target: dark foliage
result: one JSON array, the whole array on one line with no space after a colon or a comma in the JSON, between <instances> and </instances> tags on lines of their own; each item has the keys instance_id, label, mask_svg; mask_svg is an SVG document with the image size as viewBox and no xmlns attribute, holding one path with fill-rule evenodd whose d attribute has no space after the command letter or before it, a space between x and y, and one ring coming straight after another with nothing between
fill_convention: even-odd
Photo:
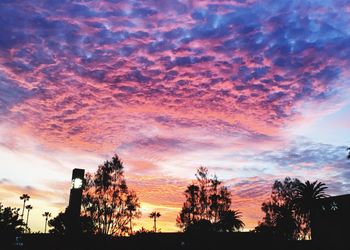
<instances>
[{"instance_id":1,"label":"dark foliage","mask_svg":"<svg viewBox=\"0 0 350 250\"><path fill-rule=\"evenodd\" d=\"M4 207L0 202L0 227L1 243L3 246L7 246L12 243L15 239L16 235L23 233L24 228L24 224L19 214L19 209L15 208L8 207Z\"/></svg>"},{"instance_id":2,"label":"dark foliage","mask_svg":"<svg viewBox=\"0 0 350 250\"><path fill-rule=\"evenodd\" d=\"M240 212L231 209L231 194L226 186L223 186L221 181L218 180L216 176L209 178L207 168L201 167L197 170L196 181L192 184L188 186L185 192L186 201L184 203L181 211L177 218L177 225L185 230L186 232L203 230L204 232L211 231L234 231L238 230L244 226L244 224L240 219Z\"/></svg>"},{"instance_id":3,"label":"dark foliage","mask_svg":"<svg viewBox=\"0 0 350 250\"><path fill-rule=\"evenodd\" d=\"M319 208L316 207L316 200L326 197L325 190L327 188L324 183L316 181L311 183L307 180L304 184L297 179L291 179L287 176L283 182L276 180L273 186L270 199L262 204L262 209L265 214L263 220L255 229L256 232L268 235L281 239L298 239L311 238L311 221L312 211Z\"/></svg>"},{"instance_id":4,"label":"dark foliage","mask_svg":"<svg viewBox=\"0 0 350 250\"><path fill-rule=\"evenodd\" d=\"M97 171L93 174L87 173L85 187L83 194L82 205L82 215L90 217L93 223L95 233L113 235L122 235L131 234L132 219L140 217L140 205L136 193L128 189L124 176L123 169L123 163L117 155L114 155L111 160L106 162L98 167Z\"/></svg>"},{"instance_id":5,"label":"dark foliage","mask_svg":"<svg viewBox=\"0 0 350 250\"><path fill-rule=\"evenodd\" d=\"M212 224L209 220L203 219L199 219L201 220L195 221L187 226L185 229L185 232L190 233L207 233L214 232L214 228Z\"/></svg>"},{"instance_id":6,"label":"dark foliage","mask_svg":"<svg viewBox=\"0 0 350 250\"><path fill-rule=\"evenodd\" d=\"M231 210L227 210L229 211L224 211L220 213L220 219L217 223L217 231L229 232L233 232L239 230L239 229L244 227L244 223L240 220L240 213L239 211Z\"/></svg>"},{"instance_id":7,"label":"dark foliage","mask_svg":"<svg viewBox=\"0 0 350 250\"><path fill-rule=\"evenodd\" d=\"M52 219L51 218L48 222L49 227L53 227L48 231L52 234L61 235L67 235L69 226L70 226L71 220L70 216L66 208L66 212L60 212L57 216ZM83 234L91 235L94 231L94 225L91 218L87 216L80 216L79 231Z\"/></svg>"},{"instance_id":8,"label":"dark foliage","mask_svg":"<svg viewBox=\"0 0 350 250\"><path fill-rule=\"evenodd\" d=\"M158 212L155 211L153 212L148 216L151 218L153 218L154 222L153 231L156 232L157 232L157 228L156 224L157 218L158 218L162 215Z\"/></svg>"},{"instance_id":9,"label":"dark foliage","mask_svg":"<svg viewBox=\"0 0 350 250\"><path fill-rule=\"evenodd\" d=\"M271 194L270 199L262 204L262 210L265 214L263 221L259 223L259 224L255 230L258 232L271 233L274 237L282 239L296 239L300 237L303 230L304 222L301 217L297 214L295 205L295 201L297 198L297 188L300 184L300 181L297 179L290 179L288 176L283 182L276 180L273 185Z\"/></svg>"}]
</instances>

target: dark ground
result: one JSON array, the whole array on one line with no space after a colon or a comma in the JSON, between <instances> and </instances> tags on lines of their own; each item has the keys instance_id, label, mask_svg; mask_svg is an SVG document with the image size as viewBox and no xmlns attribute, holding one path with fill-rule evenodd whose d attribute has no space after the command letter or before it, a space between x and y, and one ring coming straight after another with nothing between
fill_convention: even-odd
<instances>
[{"instance_id":1,"label":"dark ground","mask_svg":"<svg viewBox=\"0 0 350 250\"><path fill-rule=\"evenodd\" d=\"M62 237L46 234L37 234L23 235L16 246L9 247L8 249L39 250L95 250L110 249L135 250L139 249L164 250L195 250L199 249L203 250L207 249L224 250L234 249L251 250L307 250L311 249L324 250L350 250L350 240L341 242L339 241L335 242L330 239L325 239L321 242L309 241L285 241L269 239L252 233L223 233L190 235L181 233L168 233L148 234L150 233L129 237L118 237L114 238L97 236L91 237L82 236L78 237ZM7 250L7 249L0 246L0 250Z\"/></svg>"}]
</instances>

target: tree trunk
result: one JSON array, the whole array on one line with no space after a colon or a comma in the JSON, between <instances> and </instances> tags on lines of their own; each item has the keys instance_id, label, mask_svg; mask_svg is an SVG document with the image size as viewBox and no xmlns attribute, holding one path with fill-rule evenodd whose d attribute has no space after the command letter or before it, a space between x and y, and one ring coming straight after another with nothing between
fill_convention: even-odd
<instances>
[{"instance_id":1,"label":"tree trunk","mask_svg":"<svg viewBox=\"0 0 350 250\"><path fill-rule=\"evenodd\" d=\"M21 217L23 221L24 213L24 212L26 200L24 200L23 206L22 213Z\"/></svg>"},{"instance_id":2,"label":"tree trunk","mask_svg":"<svg viewBox=\"0 0 350 250\"><path fill-rule=\"evenodd\" d=\"M29 230L28 223L30 210L28 209L27 215L26 224L27 230Z\"/></svg>"},{"instance_id":3,"label":"tree trunk","mask_svg":"<svg viewBox=\"0 0 350 250\"><path fill-rule=\"evenodd\" d=\"M312 208L310 211L309 217L310 221L310 237L312 241L313 239L313 235L314 219L314 212Z\"/></svg>"},{"instance_id":4,"label":"tree trunk","mask_svg":"<svg viewBox=\"0 0 350 250\"><path fill-rule=\"evenodd\" d=\"M130 210L130 235L132 235L132 213Z\"/></svg>"},{"instance_id":5,"label":"tree trunk","mask_svg":"<svg viewBox=\"0 0 350 250\"><path fill-rule=\"evenodd\" d=\"M154 232L158 232L156 230L156 217L154 217Z\"/></svg>"}]
</instances>

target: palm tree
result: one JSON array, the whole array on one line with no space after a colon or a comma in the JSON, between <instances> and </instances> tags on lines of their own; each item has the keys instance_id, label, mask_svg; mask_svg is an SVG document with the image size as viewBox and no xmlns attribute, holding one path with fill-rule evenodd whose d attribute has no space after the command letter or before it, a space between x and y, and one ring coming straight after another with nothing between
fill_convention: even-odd
<instances>
[{"instance_id":1,"label":"palm tree","mask_svg":"<svg viewBox=\"0 0 350 250\"><path fill-rule=\"evenodd\" d=\"M328 196L325 192L325 191L328 187L325 185L327 184L317 181L312 182L308 181L304 182L306 183L301 183L296 187L297 197L295 203L296 203L296 207L299 213L306 219L306 223L307 223L310 229L311 237L312 239L312 226L314 210L316 209L316 201L320 199L324 198Z\"/></svg>"},{"instance_id":2,"label":"palm tree","mask_svg":"<svg viewBox=\"0 0 350 250\"><path fill-rule=\"evenodd\" d=\"M218 223L219 228L218 228L221 232L221 230L225 232L231 232L236 231L244 227L245 224L243 222L240 218L241 218L241 214L239 211L235 210L227 210L229 211L225 211L220 214L220 219Z\"/></svg>"},{"instance_id":3,"label":"palm tree","mask_svg":"<svg viewBox=\"0 0 350 250\"><path fill-rule=\"evenodd\" d=\"M158 218L162 215L158 212L155 211L153 212L149 215L149 217L154 219L154 232L157 232L156 227L156 222L157 218Z\"/></svg>"},{"instance_id":4,"label":"palm tree","mask_svg":"<svg viewBox=\"0 0 350 250\"><path fill-rule=\"evenodd\" d=\"M23 200L23 207L22 211L21 218L23 221L24 213L25 205L28 200L29 202L30 196L27 194L22 194L22 196L20 196L20 199Z\"/></svg>"},{"instance_id":5,"label":"palm tree","mask_svg":"<svg viewBox=\"0 0 350 250\"><path fill-rule=\"evenodd\" d=\"M44 233L46 233L47 226L48 218L51 217L51 213L47 212L45 212L41 215L44 217L45 217L45 228Z\"/></svg>"},{"instance_id":6,"label":"palm tree","mask_svg":"<svg viewBox=\"0 0 350 250\"><path fill-rule=\"evenodd\" d=\"M25 207L27 210L27 216L26 223L27 231L29 231L28 223L30 210L34 208L30 205L28 205Z\"/></svg>"}]
</instances>

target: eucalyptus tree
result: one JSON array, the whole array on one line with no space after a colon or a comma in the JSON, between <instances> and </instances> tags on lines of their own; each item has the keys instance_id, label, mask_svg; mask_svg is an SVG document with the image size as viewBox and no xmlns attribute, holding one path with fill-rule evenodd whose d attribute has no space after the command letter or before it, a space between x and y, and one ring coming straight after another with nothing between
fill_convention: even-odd
<instances>
[{"instance_id":1,"label":"eucalyptus tree","mask_svg":"<svg viewBox=\"0 0 350 250\"><path fill-rule=\"evenodd\" d=\"M132 219L135 218L139 218L141 215L141 213L139 209L139 201L137 196L135 192L131 190L127 196L126 202L127 206L126 209L128 213L129 223L129 234L131 235L133 234L132 223Z\"/></svg>"},{"instance_id":2,"label":"eucalyptus tree","mask_svg":"<svg viewBox=\"0 0 350 250\"><path fill-rule=\"evenodd\" d=\"M300 182L298 179L293 179L286 177L283 181L277 180L273 184L271 193L270 197L267 201L263 202L261 208L264 213L263 219L255 229L257 232L266 231L270 231L272 235L278 238L287 239L295 239L300 238L300 233L302 230L303 222L296 212L295 207L295 200L297 196L297 193L296 189Z\"/></svg>"},{"instance_id":3,"label":"eucalyptus tree","mask_svg":"<svg viewBox=\"0 0 350 250\"><path fill-rule=\"evenodd\" d=\"M234 231L242 228L244 224L240 217L240 212L237 210L232 210L231 207L232 203L231 194L228 187L224 186L222 182L218 180L217 175L210 178L208 169L204 167L200 167L197 171L196 175L196 179L192 184L188 185L184 193L185 197L185 201L179 214L176 220L178 226L186 231L199 231L203 230L214 231Z\"/></svg>"},{"instance_id":4,"label":"eucalyptus tree","mask_svg":"<svg viewBox=\"0 0 350 250\"><path fill-rule=\"evenodd\" d=\"M118 155L114 155L110 161L107 161L100 165L95 173L86 173L85 182L82 200L82 215L89 217L92 219L94 231L99 234L118 235L125 235L131 232L130 230L131 220L140 216L140 204L138 199L136 193L129 189L124 178L124 166Z\"/></svg>"}]
</instances>

